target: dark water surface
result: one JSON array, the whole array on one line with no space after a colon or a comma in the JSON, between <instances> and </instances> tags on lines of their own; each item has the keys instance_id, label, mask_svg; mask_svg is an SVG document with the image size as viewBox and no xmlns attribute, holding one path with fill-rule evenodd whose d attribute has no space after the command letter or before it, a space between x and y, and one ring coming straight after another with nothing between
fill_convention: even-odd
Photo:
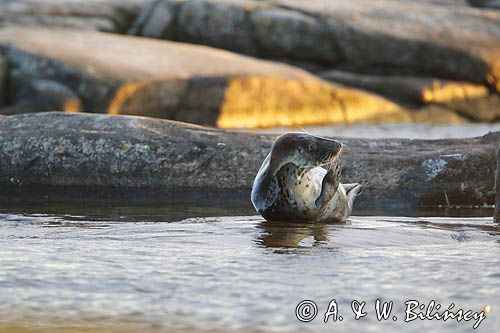
<instances>
[{"instance_id":1,"label":"dark water surface","mask_svg":"<svg viewBox=\"0 0 500 333\"><path fill-rule=\"evenodd\" d=\"M454 302L454 310L489 311L476 332L495 332L500 326L500 227L492 222L490 209L453 211L445 210L398 212L393 216L379 212L359 212L347 222L341 224L269 223L254 215L250 208L164 207L25 206L0 208L0 332L87 332L234 331L336 331L420 332L424 331L471 332L475 321L442 321L416 320L405 324L405 300L416 300L426 304L434 300L442 305L441 312ZM318 316L310 323L300 323L295 316L295 309L300 300L312 300L318 305ZM390 320L378 322L373 305L377 299L395 302ZM336 300L343 321L324 323L323 316L331 299ZM353 299L366 302L366 317L356 321L350 308ZM449 217L459 215L488 217Z\"/></svg>"}]
</instances>

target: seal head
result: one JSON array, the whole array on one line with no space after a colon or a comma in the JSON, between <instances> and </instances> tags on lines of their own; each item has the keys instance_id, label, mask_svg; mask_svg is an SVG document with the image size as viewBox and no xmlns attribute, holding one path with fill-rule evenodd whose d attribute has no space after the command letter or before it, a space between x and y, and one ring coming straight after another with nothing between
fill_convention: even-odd
<instances>
[{"instance_id":1,"label":"seal head","mask_svg":"<svg viewBox=\"0 0 500 333\"><path fill-rule=\"evenodd\" d=\"M358 184L348 184L348 191L339 183L340 169L338 158L342 150L342 146L338 141L304 133L287 133L278 137L273 144L270 152L264 161L254 181L251 200L256 210L267 220L288 220L337 221L345 219L350 215L354 199L362 187ZM352 192L349 197L348 192Z\"/></svg>"}]
</instances>

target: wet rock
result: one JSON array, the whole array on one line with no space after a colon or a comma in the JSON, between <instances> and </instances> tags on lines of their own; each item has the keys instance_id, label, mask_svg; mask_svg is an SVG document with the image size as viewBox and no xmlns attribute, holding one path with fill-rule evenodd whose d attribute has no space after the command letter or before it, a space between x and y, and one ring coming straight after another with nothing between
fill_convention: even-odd
<instances>
[{"instance_id":1,"label":"wet rock","mask_svg":"<svg viewBox=\"0 0 500 333\"><path fill-rule=\"evenodd\" d=\"M150 116L224 127L263 127L367 121L413 121L410 113L382 97L357 90L332 85L305 71L289 65L260 60L206 47L151 39L87 31L19 28L0 29L0 43L8 60L12 64L11 81L18 85L37 79L53 80L74 90L82 102L84 111Z\"/></svg>"},{"instance_id":2,"label":"wet rock","mask_svg":"<svg viewBox=\"0 0 500 333\"><path fill-rule=\"evenodd\" d=\"M495 93L491 93L487 87L483 85L466 82L462 82L443 80L432 78L405 76L394 76L366 75L335 70L331 70L321 74L321 77L331 81L372 91L396 100L416 103L417 104L439 104L457 112L467 118L476 121L481 121L492 122L500 119L500 96Z\"/></svg>"},{"instance_id":3,"label":"wet rock","mask_svg":"<svg viewBox=\"0 0 500 333\"><path fill-rule=\"evenodd\" d=\"M14 101L13 105L4 108L0 108L0 113L5 115L9 114L26 113L32 112L36 109L36 112L51 111L55 111L59 110L69 112L78 112L82 111L82 106L79 98L72 89L56 81L39 79L26 83L18 88L19 90L13 97Z\"/></svg>"},{"instance_id":4,"label":"wet rock","mask_svg":"<svg viewBox=\"0 0 500 333\"><path fill-rule=\"evenodd\" d=\"M500 222L500 146L499 144L497 155L497 161L496 182L496 200L494 218L495 222Z\"/></svg>"},{"instance_id":5,"label":"wet rock","mask_svg":"<svg viewBox=\"0 0 500 333\"><path fill-rule=\"evenodd\" d=\"M133 0L127 0L123 1L115 0L62 0L58 1L50 0L3 0L0 4L0 27L13 25L18 26L38 26L65 27L114 32L122 32L126 31L140 10L141 6L149 1Z\"/></svg>"},{"instance_id":6,"label":"wet rock","mask_svg":"<svg viewBox=\"0 0 500 333\"><path fill-rule=\"evenodd\" d=\"M166 202L248 204L253 178L270 148L274 136L219 130L163 120L139 117L86 114L38 113L1 117L0 125L0 200L82 200L126 202ZM358 208L376 207L380 209L425 206L494 204L495 190L496 153L500 136L498 131L479 138L446 140L368 139L340 139L345 146L342 162L344 167L342 178L345 182L357 181L365 184L365 191L356 204Z\"/></svg>"}]
</instances>

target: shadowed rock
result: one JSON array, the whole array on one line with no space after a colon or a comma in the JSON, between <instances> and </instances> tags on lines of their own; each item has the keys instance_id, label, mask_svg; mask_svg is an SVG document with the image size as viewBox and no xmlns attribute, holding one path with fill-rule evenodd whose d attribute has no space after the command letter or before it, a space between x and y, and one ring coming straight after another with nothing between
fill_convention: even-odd
<instances>
[{"instance_id":1,"label":"shadowed rock","mask_svg":"<svg viewBox=\"0 0 500 333\"><path fill-rule=\"evenodd\" d=\"M0 108L5 102L6 91L6 87L7 71L8 71L7 66L7 62L1 54L0 55Z\"/></svg>"},{"instance_id":2,"label":"shadowed rock","mask_svg":"<svg viewBox=\"0 0 500 333\"><path fill-rule=\"evenodd\" d=\"M410 122L415 120L413 114L400 109L396 104L376 95L330 84L305 71L292 66L256 59L206 47L151 39L86 31L17 28L0 29L0 43L11 66L10 77L13 86L21 86L30 81L41 79L56 81L72 89L82 101L84 110L94 112L108 112L112 114L130 114L172 119L222 127L261 127L353 122L360 121L393 121Z\"/></svg>"},{"instance_id":3,"label":"shadowed rock","mask_svg":"<svg viewBox=\"0 0 500 333\"><path fill-rule=\"evenodd\" d=\"M105 200L125 202L197 202L248 204L252 182L260 165L270 148L274 136L225 131L151 118L86 114L40 113L0 117L0 196L2 200ZM480 138L447 140L359 139L339 139L344 145L342 182L356 181L363 183L365 190L356 207L413 207L417 206L493 204L495 193L496 152L500 138L500 133L492 133Z\"/></svg>"},{"instance_id":4,"label":"shadowed rock","mask_svg":"<svg viewBox=\"0 0 500 333\"><path fill-rule=\"evenodd\" d=\"M33 110L42 111L62 110L68 112L78 112L82 111L82 106L80 100L73 90L63 84L50 80L40 79L26 82L22 82L22 86L14 86L10 89L13 90L12 97L14 102L11 106L0 108L0 112L6 115L10 114L25 113L32 112Z\"/></svg>"},{"instance_id":5,"label":"shadowed rock","mask_svg":"<svg viewBox=\"0 0 500 333\"><path fill-rule=\"evenodd\" d=\"M495 222L500 222L500 145L498 146L497 159L496 182L496 200L494 218Z\"/></svg>"},{"instance_id":6,"label":"shadowed rock","mask_svg":"<svg viewBox=\"0 0 500 333\"><path fill-rule=\"evenodd\" d=\"M500 9L500 0L468 0L469 5L485 8Z\"/></svg>"}]
</instances>

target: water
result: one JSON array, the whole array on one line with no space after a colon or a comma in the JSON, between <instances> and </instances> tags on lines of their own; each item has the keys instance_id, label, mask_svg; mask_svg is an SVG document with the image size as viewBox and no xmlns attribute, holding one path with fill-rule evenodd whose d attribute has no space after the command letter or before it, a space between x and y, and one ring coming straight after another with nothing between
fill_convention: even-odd
<instances>
[{"instance_id":1,"label":"water","mask_svg":"<svg viewBox=\"0 0 500 333\"><path fill-rule=\"evenodd\" d=\"M482 136L490 132L500 131L500 122L495 123L475 123L453 124L440 124L442 125L417 123L409 124L366 124L362 123L319 126L308 126L303 129L301 127L293 128L275 128L260 130L255 132L277 134L289 131L300 131L304 130L315 135L338 137L369 138L398 138L421 139L446 139L472 137L477 137Z\"/></svg>"},{"instance_id":2,"label":"water","mask_svg":"<svg viewBox=\"0 0 500 333\"><path fill-rule=\"evenodd\" d=\"M228 331L315 332L330 331L419 332L423 331L470 332L475 321L404 321L405 300L417 300L425 304L434 299L445 309L452 303L459 309L478 311L491 309L476 331L492 332L500 326L500 227L489 217L434 217L356 216L342 224L267 223L247 209L165 208L80 208L56 207L32 208L0 209L0 332L103 332ZM300 323L295 316L295 307L303 299L313 300L318 306L318 316L310 323ZM377 321L374 311L375 300L394 301L393 313L398 320ZM343 321L323 323L322 317L331 299L336 300ZM353 299L366 302L367 316L356 321L350 305ZM491 210L481 210L474 214L491 214Z\"/></svg>"}]
</instances>

